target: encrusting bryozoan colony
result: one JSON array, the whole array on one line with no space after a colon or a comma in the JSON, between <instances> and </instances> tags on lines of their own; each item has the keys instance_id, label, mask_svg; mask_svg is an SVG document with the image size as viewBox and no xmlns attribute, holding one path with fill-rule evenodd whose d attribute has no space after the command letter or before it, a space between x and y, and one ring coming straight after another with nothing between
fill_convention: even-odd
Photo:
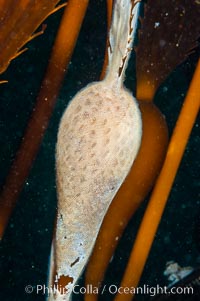
<instances>
[{"instance_id":1,"label":"encrusting bryozoan colony","mask_svg":"<svg viewBox=\"0 0 200 301\"><path fill-rule=\"evenodd\" d=\"M141 115L135 98L123 87L124 75L134 38L136 34L140 5L140 1L122 0L116 0L114 5L113 18L109 38L109 63L106 77L103 81L92 83L76 94L64 113L59 127L56 156L58 206L55 234L52 247L49 286L54 284L59 286L63 277L66 281L66 294L59 290L49 295L49 300L70 300L72 289L87 262L90 255L103 219L111 202L128 173L139 150L142 133Z\"/></svg>"}]
</instances>

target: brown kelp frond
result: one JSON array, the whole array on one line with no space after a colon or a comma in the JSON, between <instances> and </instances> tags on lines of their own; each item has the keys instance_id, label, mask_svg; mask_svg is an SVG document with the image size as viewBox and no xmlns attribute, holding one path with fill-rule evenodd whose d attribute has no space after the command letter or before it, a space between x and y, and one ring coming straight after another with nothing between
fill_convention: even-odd
<instances>
[{"instance_id":1,"label":"brown kelp frond","mask_svg":"<svg viewBox=\"0 0 200 301\"><path fill-rule=\"evenodd\" d=\"M50 12L49 13L46 17L46 18L53 14L59 10L67 5L67 3L62 3L64 4L61 4L57 6Z\"/></svg>"},{"instance_id":2,"label":"brown kelp frond","mask_svg":"<svg viewBox=\"0 0 200 301\"><path fill-rule=\"evenodd\" d=\"M171 71L181 62L186 58L187 51L195 46L194 41L198 38L200 31L199 14L200 16L200 5L197 1L177 0L169 0L163 1L153 0L148 0L146 6L146 10L140 33L139 44L137 48L137 99L152 99L156 90L159 86L166 78Z\"/></svg>"},{"instance_id":3,"label":"brown kelp frond","mask_svg":"<svg viewBox=\"0 0 200 301\"><path fill-rule=\"evenodd\" d=\"M0 240L3 235L13 209L16 203L23 186L32 166L50 119L61 85L75 46L78 36L87 8L89 0L70 0L64 11L56 38L49 61L49 64L38 95L37 100L20 146L1 192L0 199Z\"/></svg>"},{"instance_id":4,"label":"brown kelp frond","mask_svg":"<svg viewBox=\"0 0 200 301\"><path fill-rule=\"evenodd\" d=\"M42 24L42 29L41 30L34 33L30 36L26 42L27 43L37 37L43 34L47 26L46 24Z\"/></svg>"},{"instance_id":5,"label":"brown kelp frond","mask_svg":"<svg viewBox=\"0 0 200 301\"><path fill-rule=\"evenodd\" d=\"M42 35L44 32L46 28L46 26L44 23L42 26L42 29L39 31L30 36L24 43L25 44L32 40L38 36ZM10 58L10 61L16 58L26 51L28 50L28 48L24 48L18 51L18 52L14 54L14 56Z\"/></svg>"},{"instance_id":6,"label":"brown kelp frond","mask_svg":"<svg viewBox=\"0 0 200 301\"><path fill-rule=\"evenodd\" d=\"M24 48L22 49L16 53L14 55L11 59L12 60L16 58L28 50L28 48Z\"/></svg>"},{"instance_id":7,"label":"brown kelp frond","mask_svg":"<svg viewBox=\"0 0 200 301\"><path fill-rule=\"evenodd\" d=\"M188 51L186 55L188 56L194 54L192 53L198 52L200 56L200 35L199 38L194 42L194 46L193 44L192 46Z\"/></svg>"},{"instance_id":8,"label":"brown kelp frond","mask_svg":"<svg viewBox=\"0 0 200 301\"><path fill-rule=\"evenodd\" d=\"M63 4L56 7L60 0L10 0L6 1L4 0L0 0L0 65L0 74L4 72L7 68L9 64L12 59L19 55L21 49L29 40L38 35L39 33L33 34L40 24L51 14L59 9L65 5Z\"/></svg>"}]
</instances>

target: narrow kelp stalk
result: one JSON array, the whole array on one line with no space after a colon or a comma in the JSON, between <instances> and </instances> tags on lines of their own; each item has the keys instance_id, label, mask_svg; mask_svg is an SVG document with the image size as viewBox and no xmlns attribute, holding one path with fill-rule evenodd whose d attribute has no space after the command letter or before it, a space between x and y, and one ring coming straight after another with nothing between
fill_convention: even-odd
<instances>
[{"instance_id":1,"label":"narrow kelp stalk","mask_svg":"<svg viewBox=\"0 0 200 301\"><path fill-rule=\"evenodd\" d=\"M7 68L10 62L22 52L25 51L22 48L26 43L39 34L37 33L33 34L43 21L50 15L62 7L66 5L66 3L60 5L56 7L60 0L39 0L35 1L31 0L10 0L6 1L4 0L0 0L0 74L4 72ZM44 32L42 30L40 33Z\"/></svg>"},{"instance_id":2,"label":"narrow kelp stalk","mask_svg":"<svg viewBox=\"0 0 200 301\"><path fill-rule=\"evenodd\" d=\"M137 287L141 276L149 253L166 204L171 189L186 146L200 107L200 92L199 88L200 84L200 61L199 59L196 69L183 105L171 138L165 160L160 174L158 178L142 221L132 250L125 273L121 282L120 287ZM118 294L114 300L117 301L131 301L134 295L130 294Z\"/></svg>"},{"instance_id":3,"label":"narrow kelp stalk","mask_svg":"<svg viewBox=\"0 0 200 301\"><path fill-rule=\"evenodd\" d=\"M41 89L38 95L35 107L23 138L22 142L10 171L7 177L0 199L0 237L2 237L10 216L15 205L20 192L27 177L39 148L53 110L67 67L74 49L76 42L87 7L88 3L88 0L81 1L77 0L70 0L64 12L49 62L45 77L41 85Z\"/></svg>"}]
</instances>

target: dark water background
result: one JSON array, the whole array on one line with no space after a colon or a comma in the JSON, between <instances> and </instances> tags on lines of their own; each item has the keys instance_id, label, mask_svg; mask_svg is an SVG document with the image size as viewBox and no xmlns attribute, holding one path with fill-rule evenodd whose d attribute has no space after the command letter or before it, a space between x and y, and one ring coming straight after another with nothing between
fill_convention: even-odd
<instances>
[{"instance_id":1,"label":"dark water background","mask_svg":"<svg viewBox=\"0 0 200 301\"><path fill-rule=\"evenodd\" d=\"M0 246L0 300L5 301L38 301L45 301L45 296L33 293L29 295L24 291L25 285L32 285L45 284L47 279L48 259L50 249L53 225L56 207L55 168L55 145L59 121L65 108L77 91L88 83L98 80L103 62L106 34L106 12L105 1L101 0L97 1L91 0L89 7L61 92L38 154L20 197ZM151 286L166 285L166 280L163 276L166 262L173 259L183 266L192 266L196 267L200 265L200 250L198 250L200 233L196 230L200 211L198 196L199 190L198 172L199 168L199 123L196 122L169 199L168 203L141 280L141 284L147 284ZM3 78L8 79L9 83L5 85L0 85L0 185L2 186L18 148L35 102L36 97L47 65L47 61L62 13L60 11L53 15L45 22L48 26L44 34L28 44L29 50L11 63ZM197 51L172 72L157 92L155 102L166 117L169 129L170 135L174 126L190 82L199 55ZM137 229L146 205L146 200L130 222L120 242L106 275L105 284L119 284L121 278L126 265ZM134 53L127 72L126 85L134 94L136 82L134 71ZM113 296L105 295L100 300L112 300ZM140 296L138 300L149 300L149 296ZM80 296L73 299L81 300Z\"/></svg>"}]
</instances>

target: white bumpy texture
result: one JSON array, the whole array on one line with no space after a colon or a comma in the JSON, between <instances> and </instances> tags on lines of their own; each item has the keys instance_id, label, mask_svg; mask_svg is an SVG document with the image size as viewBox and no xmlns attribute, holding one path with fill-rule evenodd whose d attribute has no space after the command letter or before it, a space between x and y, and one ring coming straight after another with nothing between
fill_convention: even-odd
<instances>
[{"instance_id":1,"label":"white bumpy texture","mask_svg":"<svg viewBox=\"0 0 200 301\"><path fill-rule=\"evenodd\" d=\"M68 293L62 295L62 290L50 294L49 300L70 300L70 292L81 273L90 255L103 219L111 202L128 173L137 154L141 142L142 128L141 115L136 101L133 97L123 86L123 74L126 66L136 30L139 13L139 4L129 0L116 0L110 35L110 48L108 72L105 80L88 85L75 96L64 113L59 127L56 156L58 204L56 226L51 259L49 286L60 285L60 281L64 276Z\"/></svg>"}]
</instances>

